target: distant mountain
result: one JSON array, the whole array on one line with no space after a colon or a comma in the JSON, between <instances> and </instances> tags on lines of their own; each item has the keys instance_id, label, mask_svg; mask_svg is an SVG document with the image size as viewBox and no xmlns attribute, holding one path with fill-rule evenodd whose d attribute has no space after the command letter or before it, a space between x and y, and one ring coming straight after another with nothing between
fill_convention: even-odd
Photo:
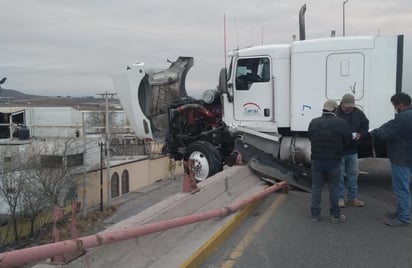
<instances>
[{"instance_id":1,"label":"distant mountain","mask_svg":"<svg viewBox=\"0 0 412 268\"><path fill-rule=\"evenodd\" d=\"M0 87L0 107L18 106L23 107L58 107L67 106L72 107L76 109L93 110L105 110L105 99L100 97L101 98L96 98L92 96L82 97L60 96L48 96L34 95L26 94L16 90L9 89L5 89ZM117 110L121 109L120 103L118 99L114 98L109 98L109 104L112 110Z\"/></svg>"},{"instance_id":2,"label":"distant mountain","mask_svg":"<svg viewBox=\"0 0 412 268\"><path fill-rule=\"evenodd\" d=\"M40 96L26 94L16 90L9 89L5 89L0 87L0 98L9 98L20 99L24 99L36 97L42 97Z\"/></svg>"}]
</instances>

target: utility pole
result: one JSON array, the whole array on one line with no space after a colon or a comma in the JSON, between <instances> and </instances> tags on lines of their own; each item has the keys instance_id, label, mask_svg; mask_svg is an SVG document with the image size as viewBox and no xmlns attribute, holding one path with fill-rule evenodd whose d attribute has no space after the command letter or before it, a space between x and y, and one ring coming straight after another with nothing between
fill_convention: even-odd
<instances>
[{"instance_id":1,"label":"utility pole","mask_svg":"<svg viewBox=\"0 0 412 268\"><path fill-rule=\"evenodd\" d=\"M105 143L103 142L99 142L100 150L100 211L104 212L103 211L103 150Z\"/></svg>"},{"instance_id":2,"label":"utility pole","mask_svg":"<svg viewBox=\"0 0 412 268\"><path fill-rule=\"evenodd\" d=\"M87 175L87 165L86 161L87 157L87 141L85 127L84 116L84 112L82 112L82 124L84 148L82 149L84 150L83 155L83 181L82 186L83 190L82 203L82 213L83 218L86 218L87 214L87 208L86 199L87 189L86 185Z\"/></svg>"},{"instance_id":3,"label":"utility pole","mask_svg":"<svg viewBox=\"0 0 412 268\"><path fill-rule=\"evenodd\" d=\"M105 97L105 117L106 121L105 126L105 145L106 169L107 173L106 176L107 196L107 203L106 201L107 206L110 206L111 192L111 186L110 165L110 143L109 139L110 135L109 118L109 114L108 97L112 97L117 94L115 93L108 93L107 91L104 93L97 94Z\"/></svg>"},{"instance_id":4,"label":"utility pole","mask_svg":"<svg viewBox=\"0 0 412 268\"><path fill-rule=\"evenodd\" d=\"M343 1L343 36L345 36L345 4L350 0L347 0Z\"/></svg>"}]
</instances>

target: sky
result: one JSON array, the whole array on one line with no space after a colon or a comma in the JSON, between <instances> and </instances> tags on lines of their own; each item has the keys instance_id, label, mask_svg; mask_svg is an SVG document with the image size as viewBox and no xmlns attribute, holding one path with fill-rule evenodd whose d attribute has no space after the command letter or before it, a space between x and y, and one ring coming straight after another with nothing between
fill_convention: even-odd
<instances>
[{"instance_id":1,"label":"sky","mask_svg":"<svg viewBox=\"0 0 412 268\"><path fill-rule=\"evenodd\" d=\"M343 30L343 1L337 0L248 0L178 0L174 1L158 0L145 1L141 0L0 0L1 5L0 26L0 78L8 78L3 88L18 90L27 94L54 96L92 96L104 92L115 92L111 77L113 73L123 70L128 65L138 62L144 62L147 68L168 68L167 59L175 60L180 56L194 56L194 65L186 78L186 88L190 95L198 95L204 90L216 87L220 69L225 66L224 24L226 20L226 50L262 44L291 44L293 34L299 36L298 14L301 6L306 3L307 7L305 17L307 39L328 37L333 29L339 37ZM401 34L405 36L403 85L404 91L412 93L412 0L349 0L345 5L345 35L396 35Z\"/></svg>"}]
</instances>

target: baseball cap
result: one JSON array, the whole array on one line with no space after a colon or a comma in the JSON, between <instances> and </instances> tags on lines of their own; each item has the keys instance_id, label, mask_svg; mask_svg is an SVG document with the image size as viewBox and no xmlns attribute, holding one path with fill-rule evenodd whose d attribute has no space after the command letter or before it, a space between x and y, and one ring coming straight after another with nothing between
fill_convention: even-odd
<instances>
[{"instance_id":1,"label":"baseball cap","mask_svg":"<svg viewBox=\"0 0 412 268\"><path fill-rule=\"evenodd\" d=\"M351 94L345 94L342 98L341 103L345 105L345 107L354 107L355 105L355 99L353 95Z\"/></svg>"},{"instance_id":2,"label":"baseball cap","mask_svg":"<svg viewBox=\"0 0 412 268\"><path fill-rule=\"evenodd\" d=\"M323 110L330 111L328 112L333 112L338 106L338 105L335 101L329 100L325 102L323 106Z\"/></svg>"}]
</instances>

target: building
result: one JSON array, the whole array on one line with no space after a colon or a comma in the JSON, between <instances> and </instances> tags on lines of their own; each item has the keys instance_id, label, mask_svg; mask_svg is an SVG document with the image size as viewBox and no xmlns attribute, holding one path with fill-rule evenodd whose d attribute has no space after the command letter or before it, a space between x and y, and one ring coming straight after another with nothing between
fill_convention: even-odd
<instances>
[{"instance_id":1,"label":"building","mask_svg":"<svg viewBox=\"0 0 412 268\"><path fill-rule=\"evenodd\" d=\"M71 166L76 167L74 176L78 182L78 200L84 203L88 207L98 205L101 201L109 205L112 198L116 198L150 184L160 179L174 176L184 173L180 165L170 164L168 157L160 155L160 147L155 144L138 140L130 131L124 113L117 111L113 112L110 135L106 135L106 131L104 119L105 111L82 111L69 107L0 107L0 167L3 171L7 164L17 156L33 153L37 153L42 160L42 165ZM107 141L110 145L110 161L105 157ZM104 196L102 201L100 196L101 178L103 182L103 188ZM3 206L1 213L7 213Z\"/></svg>"}]
</instances>

